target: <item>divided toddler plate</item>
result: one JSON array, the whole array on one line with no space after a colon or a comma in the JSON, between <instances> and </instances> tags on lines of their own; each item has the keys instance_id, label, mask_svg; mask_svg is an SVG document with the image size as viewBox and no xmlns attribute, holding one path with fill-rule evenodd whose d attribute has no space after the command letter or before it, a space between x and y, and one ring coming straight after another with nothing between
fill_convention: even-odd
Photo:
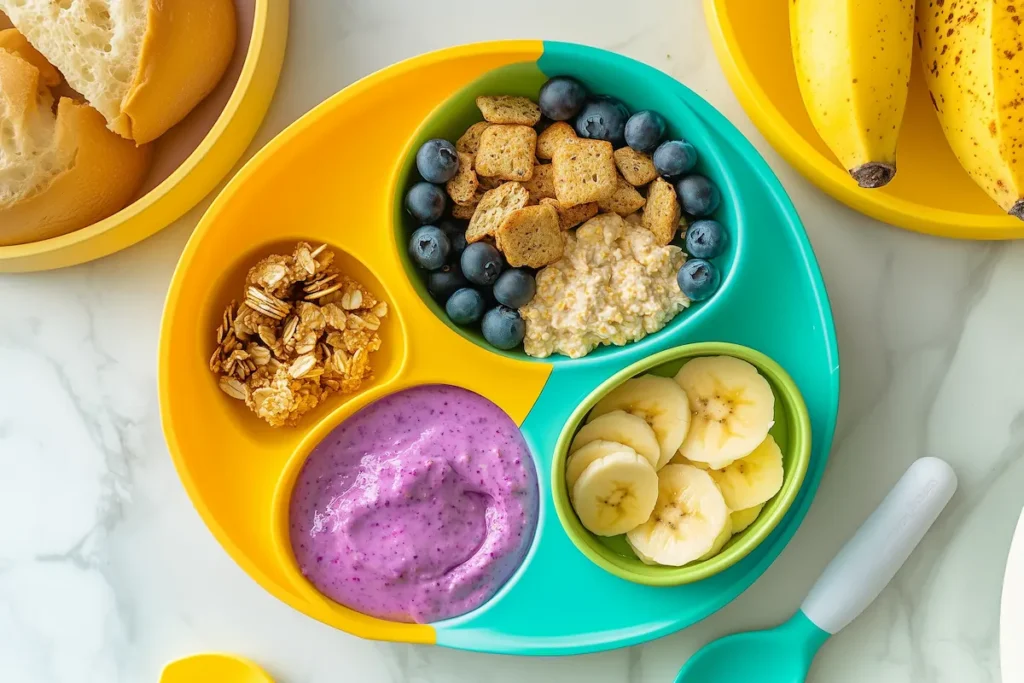
<instances>
[{"instance_id":1,"label":"divided toddler plate","mask_svg":"<svg viewBox=\"0 0 1024 683\"><path fill-rule=\"evenodd\" d=\"M210 529L235 560L271 594L312 617L363 637L437 644L469 650L517 654L571 654L631 645L681 629L716 611L748 587L781 552L806 513L825 466L838 405L838 357L830 307L811 247L781 186L755 151L725 119L692 92L662 73L618 55L578 45L519 41L478 44L432 53L382 70L330 98L266 145L228 185L197 227L178 264L166 302L160 348L160 401L165 434L182 481ZM722 188L723 204L717 215L730 231L730 250L722 259L724 282L713 298L684 312L662 331L626 347L602 349L583 359L530 359L521 353L500 353L441 319L404 257L407 226L399 209L415 146L428 135L460 133L473 113L466 106L479 91L534 94L548 75L574 74L594 91L619 95L633 110L648 107L659 111L702 153L701 170ZM678 587L653 587L624 581L598 567L573 545L555 513L551 492L552 459L559 437L579 405L600 385L624 368L666 349L704 340L748 345L774 359L794 380L807 404L813 441L804 484L785 517L770 535L741 561L708 579ZM529 555L511 580L486 605L461 617L428 625L399 624L368 617L333 603L303 586L287 549L273 543L296 459L333 425L374 400L405 387L434 383L452 384L477 392L500 406L520 426L535 460L541 493L539 524ZM332 398L293 429L272 429L222 394L207 367L215 329L227 301L237 298L246 269L260 257L301 239L330 243L349 272L391 304L380 334L385 344L375 356L375 380L353 396Z\"/></svg>"},{"instance_id":2,"label":"divided toddler plate","mask_svg":"<svg viewBox=\"0 0 1024 683\"><path fill-rule=\"evenodd\" d=\"M153 163L140 191L132 203L108 218L68 234L22 245L0 246L0 273L48 270L79 264L106 256L131 246L168 226L201 201L230 171L254 137L270 105L283 61L288 30L289 0L235 0L238 28L235 54L218 87L182 121L153 143ZM0 29L9 26L7 19L0 13Z\"/></svg>"},{"instance_id":3,"label":"divided toddler plate","mask_svg":"<svg viewBox=\"0 0 1024 683\"><path fill-rule=\"evenodd\" d=\"M705 13L717 54L734 92L751 119L776 150L809 180L844 204L871 217L910 230L941 236L966 239L1015 239L1024 236L1024 222L1005 214L971 179L957 161L944 136L929 99L915 44L909 95L898 145L898 171L893 181L882 189L866 190L859 188L839 165L813 127L800 96L791 53L788 1L705 0Z\"/></svg>"}]
</instances>

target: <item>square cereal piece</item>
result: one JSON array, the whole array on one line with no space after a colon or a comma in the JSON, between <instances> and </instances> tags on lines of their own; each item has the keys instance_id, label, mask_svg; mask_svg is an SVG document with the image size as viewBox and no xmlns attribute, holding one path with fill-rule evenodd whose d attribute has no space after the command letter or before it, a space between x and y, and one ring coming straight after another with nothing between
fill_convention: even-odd
<instances>
[{"instance_id":1,"label":"square cereal piece","mask_svg":"<svg viewBox=\"0 0 1024 683\"><path fill-rule=\"evenodd\" d=\"M476 103L486 121L495 124L515 124L533 126L539 122L541 117L539 106L528 98L513 96L477 96Z\"/></svg>"},{"instance_id":2,"label":"square cereal piece","mask_svg":"<svg viewBox=\"0 0 1024 683\"><path fill-rule=\"evenodd\" d=\"M475 170L480 175L515 181L525 181L531 179L535 162L536 134L533 128L521 125L512 125L496 124L490 126L483 132L475 161Z\"/></svg>"},{"instance_id":3,"label":"square cereal piece","mask_svg":"<svg viewBox=\"0 0 1024 683\"><path fill-rule=\"evenodd\" d=\"M615 167L612 144L606 141L587 139L579 139L572 143L560 146L556 151L552 160L556 197L561 205L565 207L608 199L616 192L618 175Z\"/></svg>"},{"instance_id":4,"label":"square cereal piece","mask_svg":"<svg viewBox=\"0 0 1024 683\"><path fill-rule=\"evenodd\" d=\"M479 186L485 191L495 189L506 181L502 179L480 175L478 173L478 178Z\"/></svg>"},{"instance_id":5,"label":"square cereal piece","mask_svg":"<svg viewBox=\"0 0 1024 683\"><path fill-rule=\"evenodd\" d=\"M657 242L662 245L668 245L674 238L680 222L681 211L673 185L659 177L649 187L646 206L644 207L642 225L653 233Z\"/></svg>"},{"instance_id":6,"label":"square cereal piece","mask_svg":"<svg viewBox=\"0 0 1024 683\"><path fill-rule=\"evenodd\" d=\"M564 248L564 242L557 212L551 205L539 205L526 207L513 212L507 216L496 233L497 244L512 267L521 267L540 268L561 259Z\"/></svg>"},{"instance_id":7,"label":"square cereal piece","mask_svg":"<svg viewBox=\"0 0 1024 683\"><path fill-rule=\"evenodd\" d=\"M459 164L458 172L446 185L447 191L453 202L458 205L468 205L478 203L474 199L479 186L479 182L476 174L472 167L474 158L471 154L458 152Z\"/></svg>"},{"instance_id":8,"label":"square cereal piece","mask_svg":"<svg viewBox=\"0 0 1024 683\"><path fill-rule=\"evenodd\" d=\"M461 220L471 220L475 213L478 203L476 203L469 205L461 205L455 204L452 208L452 214L453 218Z\"/></svg>"},{"instance_id":9,"label":"square cereal piece","mask_svg":"<svg viewBox=\"0 0 1024 683\"><path fill-rule=\"evenodd\" d=\"M624 147L614 152L614 157L617 168L628 183L637 187L645 185L653 181L658 175L650 155L638 152L629 147Z\"/></svg>"},{"instance_id":10,"label":"square cereal piece","mask_svg":"<svg viewBox=\"0 0 1024 683\"><path fill-rule=\"evenodd\" d=\"M623 216L629 215L639 210L646 202L645 198L629 183L620 175L617 180L617 186L613 195L607 199L598 202L600 209L607 212L613 212Z\"/></svg>"},{"instance_id":11,"label":"square cereal piece","mask_svg":"<svg viewBox=\"0 0 1024 683\"><path fill-rule=\"evenodd\" d=\"M464 152L475 156L478 150L480 139L485 129L492 125L485 121L481 121L470 126L456 142L456 150L459 152Z\"/></svg>"},{"instance_id":12,"label":"square cereal piece","mask_svg":"<svg viewBox=\"0 0 1024 683\"><path fill-rule=\"evenodd\" d=\"M526 207L529 201L529 194L522 184L514 182L509 182L485 193L478 204L467 228L466 237L468 242L473 243L493 235L502 224L508 215L517 210Z\"/></svg>"},{"instance_id":13,"label":"square cereal piece","mask_svg":"<svg viewBox=\"0 0 1024 683\"><path fill-rule=\"evenodd\" d=\"M530 194L530 199L533 204L539 203L542 198L555 198L555 193L553 181L553 170L551 164L539 164L534 166L533 174L530 180L523 183L524 186Z\"/></svg>"},{"instance_id":14,"label":"square cereal piece","mask_svg":"<svg viewBox=\"0 0 1024 683\"><path fill-rule=\"evenodd\" d=\"M538 135L537 148L536 152L538 158L544 160L549 160L553 158L555 150L568 140L575 140L577 137L572 126L565 122L560 121L554 123Z\"/></svg>"},{"instance_id":15,"label":"square cereal piece","mask_svg":"<svg viewBox=\"0 0 1024 683\"><path fill-rule=\"evenodd\" d=\"M597 215L599 207L597 202L586 203L563 209L556 199L541 199L540 204L545 205L549 205L556 209L559 215L560 226L562 230L568 230L581 224Z\"/></svg>"}]
</instances>

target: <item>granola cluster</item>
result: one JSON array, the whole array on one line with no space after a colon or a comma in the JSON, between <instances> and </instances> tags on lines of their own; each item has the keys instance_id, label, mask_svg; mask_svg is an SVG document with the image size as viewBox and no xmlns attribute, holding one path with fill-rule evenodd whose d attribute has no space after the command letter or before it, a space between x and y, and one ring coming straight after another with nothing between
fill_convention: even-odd
<instances>
[{"instance_id":1,"label":"granola cluster","mask_svg":"<svg viewBox=\"0 0 1024 683\"><path fill-rule=\"evenodd\" d=\"M373 380L369 356L382 345L377 332L388 310L386 302L378 301L370 291L332 266L335 254L323 245L315 249L301 241L291 255L270 255L247 272L243 304L231 301L216 332L217 347L210 360L210 370L219 376L219 387L230 397L244 401L253 412L274 427L291 426L331 394L355 392L365 380Z\"/></svg>"}]
</instances>

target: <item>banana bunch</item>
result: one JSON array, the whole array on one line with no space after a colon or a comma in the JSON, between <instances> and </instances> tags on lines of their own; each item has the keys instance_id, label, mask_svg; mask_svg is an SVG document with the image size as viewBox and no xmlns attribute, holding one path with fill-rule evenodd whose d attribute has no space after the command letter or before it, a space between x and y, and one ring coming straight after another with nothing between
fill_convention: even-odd
<instances>
[{"instance_id":1,"label":"banana bunch","mask_svg":"<svg viewBox=\"0 0 1024 683\"><path fill-rule=\"evenodd\" d=\"M650 375L630 379L596 404L572 442L566 466L566 482L573 506L582 524L596 536L624 535L638 558L649 564L680 566L716 555L733 535L753 524L765 503L781 489L784 475L782 453L768 431L774 423L774 396L767 381L750 364L736 358L721 356L695 359L685 364L674 379Z\"/></svg>"}]
</instances>

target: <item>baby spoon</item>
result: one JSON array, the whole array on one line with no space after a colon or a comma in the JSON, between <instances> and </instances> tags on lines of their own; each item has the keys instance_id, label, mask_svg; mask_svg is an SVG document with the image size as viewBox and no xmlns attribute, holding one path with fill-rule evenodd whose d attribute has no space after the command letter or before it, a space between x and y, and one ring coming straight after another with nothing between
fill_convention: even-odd
<instances>
[{"instance_id":1,"label":"baby spoon","mask_svg":"<svg viewBox=\"0 0 1024 683\"><path fill-rule=\"evenodd\" d=\"M255 664L243 658L225 654L200 654L177 660L168 664L162 673L158 683L275 683L268 674Z\"/></svg>"},{"instance_id":2,"label":"baby spoon","mask_svg":"<svg viewBox=\"0 0 1024 683\"><path fill-rule=\"evenodd\" d=\"M950 465L936 458L926 457L914 462L882 502L827 567L793 617L787 622L773 629L731 635L710 643L693 655L677 676L676 683L799 683L805 679L815 654L823 643L855 619L881 592L904 563L950 499L956 489L957 479Z\"/></svg>"}]
</instances>

